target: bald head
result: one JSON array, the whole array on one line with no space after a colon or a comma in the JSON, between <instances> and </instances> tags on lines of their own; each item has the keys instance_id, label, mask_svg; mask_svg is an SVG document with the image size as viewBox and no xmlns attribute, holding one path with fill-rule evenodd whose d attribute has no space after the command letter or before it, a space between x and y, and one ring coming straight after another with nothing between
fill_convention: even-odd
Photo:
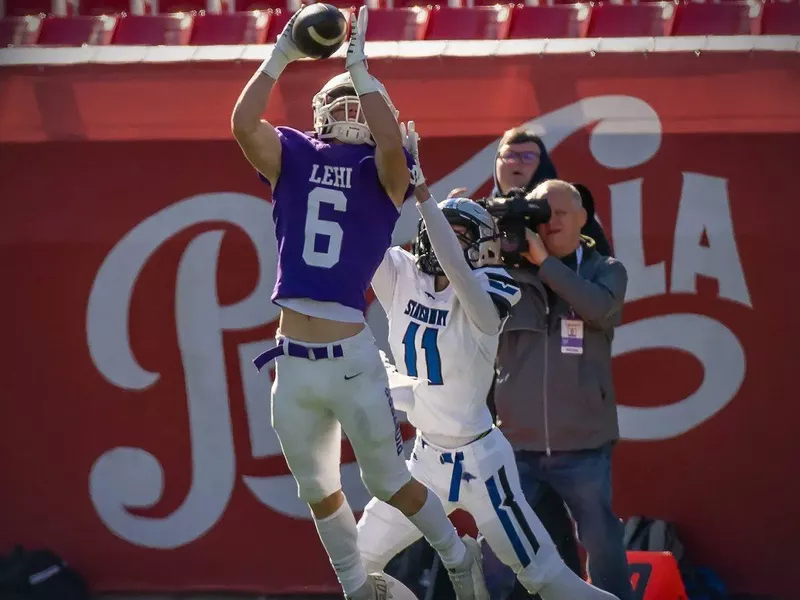
<instances>
[{"instance_id":1,"label":"bald head","mask_svg":"<svg viewBox=\"0 0 800 600\"><path fill-rule=\"evenodd\" d=\"M550 254L560 258L568 255L575 251L580 243L581 229L586 224L587 214L582 205L582 199L578 190L570 183L560 180L548 180L535 188L531 193L532 199L547 199L553 214L549 222L539 226L538 232Z\"/></svg>"},{"instance_id":2,"label":"bald head","mask_svg":"<svg viewBox=\"0 0 800 600\"><path fill-rule=\"evenodd\" d=\"M556 190L561 194L567 195L571 196L572 201L575 208L579 209L583 208L581 195L577 188L571 184L562 180L548 180L538 185L531 193L532 199L542 199L548 197L548 193L552 190Z\"/></svg>"}]
</instances>

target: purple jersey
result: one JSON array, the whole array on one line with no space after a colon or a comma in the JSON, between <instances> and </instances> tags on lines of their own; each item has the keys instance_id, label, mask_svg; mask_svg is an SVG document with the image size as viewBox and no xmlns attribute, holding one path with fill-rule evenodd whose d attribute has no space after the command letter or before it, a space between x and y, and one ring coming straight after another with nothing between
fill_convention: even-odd
<instances>
[{"instance_id":1,"label":"purple jersey","mask_svg":"<svg viewBox=\"0 0 800 600\"><path fill-rule=\"evenodd\" d=\"M375 148L369 145L331 144L287 127L277 127L282 147L281 168L278 182L273 192L273 216L278 247L278 270L272 300L302 298L323 302L333 302L362 311L366 308L365 295L374 274L391 242L391 235L400 213L379 182L375 159ZM409 167L413 166L413 159L406 153Z\"/></svg>"}]
</instances>

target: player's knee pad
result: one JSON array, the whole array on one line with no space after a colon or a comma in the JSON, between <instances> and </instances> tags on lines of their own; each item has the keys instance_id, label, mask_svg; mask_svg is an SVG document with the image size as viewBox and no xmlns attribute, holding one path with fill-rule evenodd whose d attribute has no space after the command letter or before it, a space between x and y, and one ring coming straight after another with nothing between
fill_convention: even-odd
<instances>
[{"instance_id":1,"label":"player's knee pad","mask_svg":"<svg viewBox=\"0 0 800 600\"><path fill-rule=\"evenodd\" d=\"M380 501L387 502L404 486L410 481L411 476L407 470L403 470L395 474L388 471L377 473L366 473L362 472L362 480L368 492Z\"/></svg>"},{"instance_id":2,"label":"player's knee pad","mask_svg":"<svg viewBox=\"0 0 800 600\"><path fill-rule=\"evenodd\" d=\"M338 474L333 474L325 478L312 476L296 478L298 493L298 497L304 502L308 504L315 504L330 496L341 489L341 484Z\"/></svg>"}]
</instances>

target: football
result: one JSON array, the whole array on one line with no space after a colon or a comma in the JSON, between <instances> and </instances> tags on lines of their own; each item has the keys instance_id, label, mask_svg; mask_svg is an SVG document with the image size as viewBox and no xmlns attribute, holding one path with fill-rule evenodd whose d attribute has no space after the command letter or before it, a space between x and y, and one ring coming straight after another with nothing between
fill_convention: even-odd
<instances>
[{"instance_id":1,"label":"football","mask_svg":"<svg viewBox=\"0 0 800 600\"><path fill-rule=\"evenodd\" d=\"M404 585L399 581L393 577L385 573L373 573L370 575L374 578L378 593L378 598L385 598L388 600L418 600L417 596L413 593Z\"/></svg>"},{"instance_id":2,"label":"football","mask_svg":"<svg viewBox=\"0 0 800 600\"><path fill-rule=\"evenodd\" d=\"M292 39L299 50L309 57L317 59L326 58L332 55L343 44L347 31L347 24L344 14L334 6L322 3L315 3L301 9L292 27Z\"/></svg>"}]
</instances>

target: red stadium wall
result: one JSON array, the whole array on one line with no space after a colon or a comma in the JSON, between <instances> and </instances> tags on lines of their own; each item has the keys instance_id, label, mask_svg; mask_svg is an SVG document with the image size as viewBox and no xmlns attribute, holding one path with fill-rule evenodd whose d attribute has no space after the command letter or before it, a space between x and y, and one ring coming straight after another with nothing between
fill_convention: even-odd
<instances>
[{"instance_id":1,"label":"red stadium wall","mask_svg":"<svg viewBox=\"0 0 800 600\"><path fill-rule=\"evenodd\" d=\"M185 590L219 588L274 593L334 589L334 578L269 429L268 378L257 377L248 360L269 343L277 313L269 302L276 260L268 194L240 154L226 127L230 110L254 63L95 65L53 68L16 67L0 70L0 278L5 284L1 311L7 316L0 426L0 552L17 543L54 548L85 574L96 590ZM615 461L615 499L620 515L645 514L675 521L693 559L716 568L734 590L794 597L794 550L798 534L797 436L796 341L800 335L793 227L799 218L794 181L800 138L800 54L750 53L554 56L374 61L371 68L386 84L403 118L417 121L426 173L440 196L459 184L485 191L495 143L505 128L529 122L543 129L562 178L587 183L596 195L600 216L631 276L624 323L617 332L614 363L623 436ZM292 67L281 80L268 118L304 128L310 123L310 98L337 65L332 61ZM353 464L342 471L355 506L366 500ZM398 241L408 241L414 220L413 208L399 226ZM380 314L369 314L380 336Z\"/></svg>"}]
</instances>

